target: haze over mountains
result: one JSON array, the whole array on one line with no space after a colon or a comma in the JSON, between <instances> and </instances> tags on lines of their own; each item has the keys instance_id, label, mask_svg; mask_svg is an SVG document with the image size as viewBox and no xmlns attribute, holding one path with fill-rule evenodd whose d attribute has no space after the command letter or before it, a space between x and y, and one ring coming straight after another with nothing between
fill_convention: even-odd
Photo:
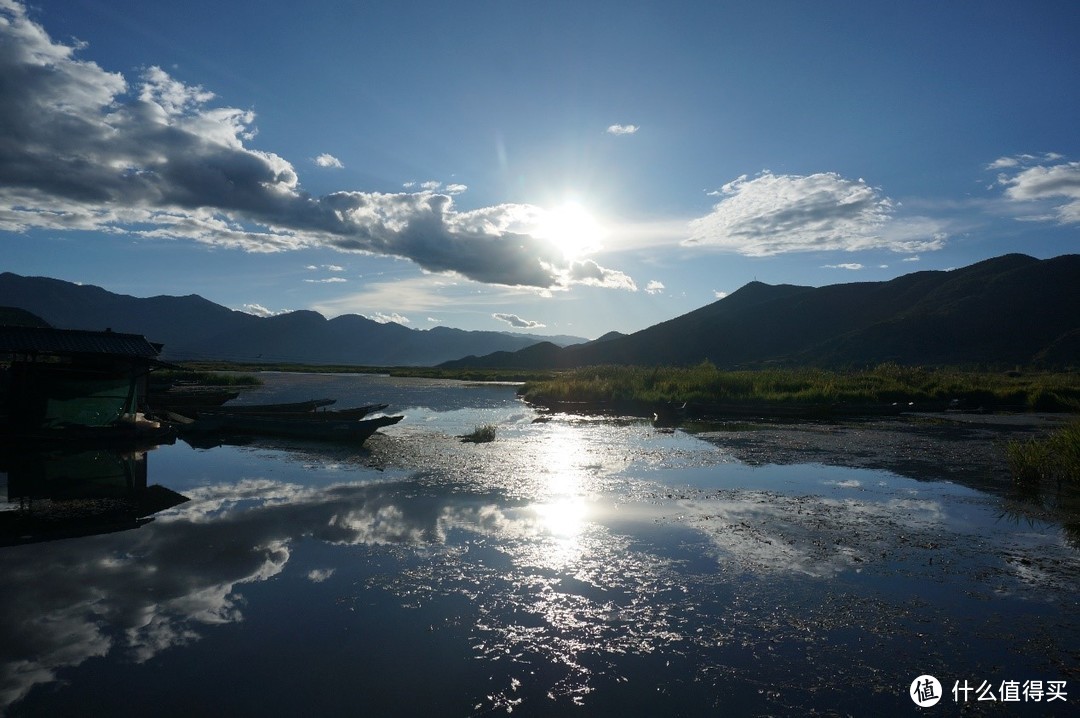
<instances>
[{"instance_id":1,"label":"haze over mountains","mask_svg":"<svg viewBox=\"0 0 1080 718\"><path fill-rule=\"evenodd\" d=\"M536 337L511 333L466 331L442 327L421 331L348 314L328 320L314 311L298 311L266 318L231 310L196 295L137 298L48 278L0 274L0 305L26 309L58 327L139 333L166 345L166 358L366 365L440 365L448 367L544 369L600 364L691 365L707 359L722 367L782 365L855 366L879 363L1073 366L1080 357L1080 254L1042 260L1013 253L952 271L922 271L888 281L829 285L820 288L752 282L724 298L692 312L626 336L612 331L591 343L575 337Z\"/></svg>"},{"instance_id":2,"label":"haze over mountains","mask_svg":"<svg viewBox=\"0 0 1080 718\"><path fill-rule=\"evenodd\" d=\"M99 287L83 285L48 278L2 273L0 277L0 306L23 308L59 328L105 330L143 334L151 341L165 343L163 357L176 360L187 359L369 365L380 366L432 365L472 353L516 350L546 340L562 345L586 340L569 336L548 337L498 332L468 331L443 327L424 330L411 329L395 323L379 323L357 315L343 315L329 320L314 311L297 311L270 317L259 317L218 305L197 295L139 298L111 293Z\"/></svg>"},{"instance_id":3,"label":"haze over mountains","mask_svg":"<svg viewBox=\"0 0 1080 718\"><path fill-rule=\"evenodd\" d=\"M600 364L691 365L707 359L722 367L750 367L776 364L836 367L868 365L884 362L936 365L953 364L1074 366L1080 358L1080 255L1067 255L1045 260L1012 253L956 270L915 272L889 281L830 285L819 288L751 282L725 298L697 310L627 336L616 336L565 348L541 343L516 352L469 357L444 365L448 367L561 368Z\"/></svg>"}]
</instances>

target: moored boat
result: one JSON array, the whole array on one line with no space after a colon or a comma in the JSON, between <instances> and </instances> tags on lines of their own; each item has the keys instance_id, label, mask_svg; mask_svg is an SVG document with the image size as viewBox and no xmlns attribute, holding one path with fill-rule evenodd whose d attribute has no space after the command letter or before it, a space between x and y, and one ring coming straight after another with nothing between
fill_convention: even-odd
<instances>
[{"instance_id":1,"label":"moored boat","mask_svg":"<svg viewBox=\"0 0 1080 718\"><path fill-rule=\"evenodd\" d=\"M205 408L199 413L259 414L308 414L320 409L334 404L337 400L328 398L287 403L238 405L227 404Z\"/></svg>"},{"instance_id":2,"label":"moored boat","mask_svg":"<svg viewBox=\"0 0 1080 718\"><path fill-rule=\"evenodd\" d=\"M380 428L398 423L404 416L385 416L368 419L343 419L337 420L323 419L313 416L284 416L229 414L213 414L201 418L182 428L185 433L208 434L242 434L260 436L276 436L358 444L362 443Z\"/></svg>"}]
</instances>

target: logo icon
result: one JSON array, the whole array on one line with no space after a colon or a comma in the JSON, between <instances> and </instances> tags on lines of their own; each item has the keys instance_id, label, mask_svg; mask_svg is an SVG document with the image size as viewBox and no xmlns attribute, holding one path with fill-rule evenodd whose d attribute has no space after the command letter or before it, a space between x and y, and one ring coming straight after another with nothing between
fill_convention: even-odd
<instances>
[{"instance_id":1,"label":"logo icon","mask_svg":"<svg viewBox=\"0 0 1080 718\"><path fill-rule=\"evenodd\" d=\"M912 683L909 690L909 694L916 705L920 707L930 707L935 705L941 700L942 694L942 687L939 681L932 675L924 674L915 679Z\"/></svg>"}]
</instances>

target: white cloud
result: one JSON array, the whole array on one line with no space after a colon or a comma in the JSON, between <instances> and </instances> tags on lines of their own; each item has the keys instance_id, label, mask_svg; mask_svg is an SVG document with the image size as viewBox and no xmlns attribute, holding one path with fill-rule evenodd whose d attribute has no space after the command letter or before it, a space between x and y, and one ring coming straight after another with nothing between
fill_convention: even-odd
<instances>
[{"instance_id":1,"label":"white cloud","mask_svg":"<svg viewBox=\"0 0 1080 718\"><path fill-rule=\"evenodd\" d=\"M1019 219L1038 221L1055 221L1060 224L1080 224L1080 162L1062 162L1063 157L1056 153L1048 153L1041 156L1023 155L998 159L987 167L993 169L1006 169L1012 171L999 174L998 184L1005 187L1005 196L1020 208Z\"/></svg>"},{"instance_id":2,"label":"white cloud","mask_svg":"<svg viewBox=\"0 0 1080 718\"><path fill-rule=\"evenodd\" d=\"M329 278L313 279L304 279L303 281L307 283L344 283L348 281L344 278L338 277L327 277Z\"/></svg>"},{"instance_id":3,"label":"white cloud","mask_svg":"<svg viewBox=\"0 0 1080 718\"><path fill-rule=\"evenodd\" d=\"M505 322L516 328L530 329L537 328L542 328L546 326L542 323L535 321L523 319L516 314L500 313L495 313L491 316L500 321Z\"/></svg>"},{"instance_id":4,"label":"white cloud","mask_svg":"<svg viewBox=\"0 0 1080 718\"><path fill-rule=\"evenodd\" d=\"M722 299L728 296L727 292L717 290L713 290L714 297L717 299Z\"/></svg>"},{"instance_id":5,"label":"white cloud","mask_svg":"<svg viewBox=\"0 0 1080 718\"><path fill-rule=\"evenodd\" d=\"M713 194L724 198L714 206L711 213L690 223L690 237L683 244L714 247L750 256L764 256L801 251L887 249L899 252L928 251L943 246L944 236L933 223L919 218L898 222L894 220L895 203L862 180L848 180L833 172L808 175L776 175L766 171L751 179L744 175L729 183Z\"/></svg>"},{"instance_id":6,"label":"white cloud","mask_svg":"<svg viewBox=\"0 0 1080 718\"><path fill-rule=\"evenodd\" d=\"M1023 165L1029 165L1041 162L1054 162L1063 158L1063 156L1057 153L1045 153L1041 155L1024 154L1013 156L1004 156L987 165L987 169L1005 169L1014 168Z\"/></svg>"},{"instance_id":7,"label":"white cloud","mask_svg":"<svg viewBox=\"0 0 1080 718\"><path fill-rule=\"evenodd\" d=\"M365 314L366 318L379 323L396 323L402 325L412 323L409 318L396 312L387 313L379 312L369 314Z\"/></svg>"},{"instance_id":8,"label":"white cloud","mask_svg":"<svg viewBox=\"0 0 1080 718\"><path fill-rule=\"evenodd\" d=\"M600 287L624 289L631 291L637 291L636 283L629 276L616 270L605 269L592 260L585 260L570 263L569 277L572 282Z\"/></svg>"},{"instance_id":9,"label":"white cloud","mask_svg":"<svg viewBox=\"0 0 1080 718\"><path fill-rule=\"evenodd\" d=\"M9 142L0 141L0 231L24 231L35 228L123 233L148 239L181 239L252 252L273 252L318 247L408 259L428 272L453 273L487 284L563 289L578 281L581 269L571 265L554 241L533 235L525 221L541 214L537 206L508 204L459 212L451 197L467 189L461 184L424 183L419 191L390 193L344 190L317 197L304 191L292 163L277 154L244 146L255 134L253 111L213 105L214 95L201 87L183 84L158 67L150 67L131 81L77 56L87 48L55 42L16 0L0 0L0 126ZM629 284L617 270L598 268L580 281L601 286L625 286Z\"/></svg>"},{"instance_id":10,"label":"white cloud","mask_svg":"<svg viewBox=\"0 0 1080 718\"><path fill-rule=\"evenodd\" d=\"M271 310L257 303L253 303L249 304L244 304L241 310L246 313L261 317L269 317L287 313L292 310L279 310L277 311Z\"/></svg>"},{"instance_id":11,"label":"white cloud","mask_svg":"<svg viewBox=\"0 0 1080 718\"><path fill-rule=\"evenodd\" d=\"M314 163L320 167L327 168L343 168L344 166L342 162L337 158L327 153L323 153L314 158Z\"/></svg>"},{"instance_id":12,"label":"white cloud","mask_svg":"<svg viewBox=\"0 0 1080 718\"><path fill-rule=\"evenodd\" d=\"M900 261L907 262L917 262L921 261L921 257L918 255L908 256L904 258Z\"/></svg>"},{"instance_id":13,"label":"white cloud","mask_svg":"<svg viewBox=\"0 0 1080 718\"><path fill-rule=\"evenodd\" d=\"M639 126L630 124L622 125L624 124L612 124L605 131L609 134L620 136L621 135L629 135L637 133L640 128Z\"/></svg>"},{"instance_id":14,"label":"white cloud","mask_svg":"<svg viewBox=\"0 0 1080 718\"><path fill-rule=\"evenodd\" d=\"M855 271L863 269L864 265L857 263L843 263L837 264L824 265L823 268L837 269L841 269Z\"/></svg>"},{"instance_id":15,"label":"white cloud","mask_svg":"<svg viewBox=\"0 0 1080 718\"><path fill-rule=\"evenodd\" d=\"M665 288L665 285L659 281L655 280L650 280L646 286L645 291L650 294L659 294L663 292Z\"/></svg>"}]
</instances>

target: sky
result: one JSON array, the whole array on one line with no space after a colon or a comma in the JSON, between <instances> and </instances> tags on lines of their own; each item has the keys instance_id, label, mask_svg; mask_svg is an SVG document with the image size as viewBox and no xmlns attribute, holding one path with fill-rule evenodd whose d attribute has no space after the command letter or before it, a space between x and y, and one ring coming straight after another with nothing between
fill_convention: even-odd
<instances>
[{"instance_id":1,"label":"sky","mask_svg":"<svg viewBox=\"0 0 1080 718\"><path fill-rule=\"evenodd\" d=\"M1015 251L1043 258L1078 252L1080 228L1080 3L1065 1L853 1L611 2L268 0L153 2L142 0L0 0L0 271L64 279L136 296L197 294L233 309L264 315L309 308L331 317L349 312L422 330L438 326L594 338L612 330L633 332L704 306L753 281L810 285L886 280L915 271L951 269Z\"/></svg>"}]
</instances>

